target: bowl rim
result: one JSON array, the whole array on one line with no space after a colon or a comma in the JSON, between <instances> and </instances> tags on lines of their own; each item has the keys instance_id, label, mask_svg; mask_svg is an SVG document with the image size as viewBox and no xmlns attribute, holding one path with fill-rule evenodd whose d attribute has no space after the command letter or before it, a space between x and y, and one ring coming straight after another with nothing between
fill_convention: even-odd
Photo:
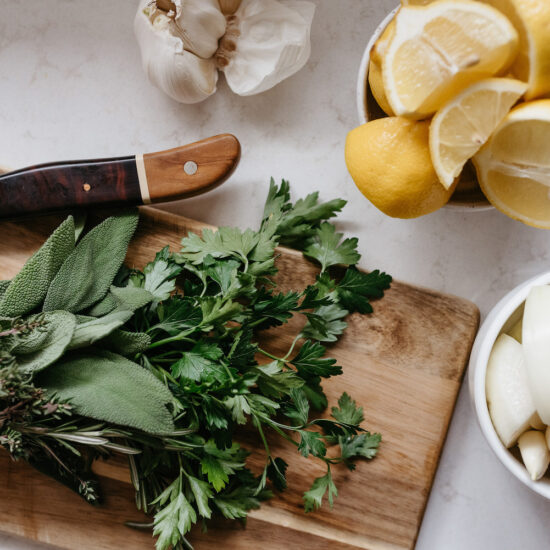
<instances>
[{"instance_id":1,"label":"bowl rim","mask_svg":"<svg viewBox=\"0 0 550 550\"><path fill-rule=\"evenodd\" d=\"M389 13L384 18L374 31L365 49L360 63L356 87L356 104L359 122L361 124L366 124L369 120L367 113L367 93L370 58L370 53L376 42L393 19L402 5L398 5ZM443 207L450 210L465 212L470 212L474 210L479 212L495 210L489 202L481 202L464 200L449 202Z\"/></svg>"},{"instance_id":2,"label":"bowl rim","mask_svg":"<svg viewBox=\"0 0 550 550\"><path fill-rule=\"evenodd\" d=\"M550 500L550 478L546 478L536 481L532 481L525 467L503 444L498 436L491 420L486 398L486 371L489 358L495 342L506 324L514 313L525 301L531 289L535 286L550 284L550 272L546 272L530 279L516 287L501 299L490 312L483 324L476 338L472 352L469 367L469 389L478 423L487 442L502 464L518 479L525 485L535 492Z\"/></svg>"}]
</instances>

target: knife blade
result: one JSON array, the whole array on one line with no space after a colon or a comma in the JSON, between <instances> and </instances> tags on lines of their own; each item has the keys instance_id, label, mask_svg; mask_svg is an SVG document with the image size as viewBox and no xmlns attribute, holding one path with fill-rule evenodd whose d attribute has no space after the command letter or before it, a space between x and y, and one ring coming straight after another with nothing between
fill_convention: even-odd
<instances>
[{"instance_id":1,"label":"knife blade","mask_svg":"<svg viewBox=\"0 0 550 550\"><path fill-rule=\"evenodd\" d=\"M32 166L0 175L0 219L12 218L93 206L137 205L164 202L190 197L203 193L221 184L233 173L240 159L240 143L233 135L223 134L180 147L154 153L115 158L58 162Z\"/></svg>"}]
</instances>

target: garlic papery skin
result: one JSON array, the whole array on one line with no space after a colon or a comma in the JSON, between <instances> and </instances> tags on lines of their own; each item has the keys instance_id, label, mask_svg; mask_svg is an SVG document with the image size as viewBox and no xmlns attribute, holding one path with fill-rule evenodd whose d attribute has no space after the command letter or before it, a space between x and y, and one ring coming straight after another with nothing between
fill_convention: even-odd
<instances>
[{"instance_id":1,"label":"garlic papery skin","mask_svg":"<svg viewBox=\"0 0 550 550\"><path fill-rule=\"evenodd\" d=\"M243 96L251 95L266 91L298 71L305 65L311 53L310 32L315 6L312 2L299 0L243 0L236 13L228 18L227 30L216 55L218 65L224 72L229 86L233 92Z\"/></svg>"},{"instance_id":2,"label":"garlic papery skin","mask_svg":"<svg viewBox=\"0 0 550 550\"><path fill-rule=\"evenodd\" d=\"M185 103L197 103L215 93L218 75L214 59L207 55L208 59L202 58L201 53L206 54L212 50L211 56L217 48L221 27L214 25L214 32L208 37L202 37L194 46L196 51L192 52L186 48L186 44L191 44L197 35L197 29L188 33L185 42L180 34L174 35L174 17L182 16L191 4L215 5L218 14L223 20L223 33L225 29L225 19L217 7L217 1L199 0L192 2L174 0L177 10L176 14L161 11L149 0L142 0L134 22L134 30L141 51L142 63L145 72L151 82L175 100ZM200 8L196 20L204 17L205 10Z\"/></svg>"}]
</instances>

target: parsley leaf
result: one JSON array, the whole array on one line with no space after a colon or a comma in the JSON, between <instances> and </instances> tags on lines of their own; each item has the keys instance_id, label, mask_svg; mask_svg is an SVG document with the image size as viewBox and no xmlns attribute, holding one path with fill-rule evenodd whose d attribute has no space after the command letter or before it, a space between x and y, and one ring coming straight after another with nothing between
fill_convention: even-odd
<instances>
[{"instance_id":1,"label":"parsley leaf","mask_svg":"<svg viewBox=\"0 0 550 550\"><path fill-rule=\"evenodd\" d=\"M327 378L331 376L342 374L342 368L336 365L336 360L329 358L323 358L326 350L323 346L316 342L306 340L302 346L299 352L291 362L297 369L299 374L307 378L318 376Z\"/></svg>"},{"instance_id":2,"label":"parsley leaf","mask_svg":"<svg viewBox=\"0 0 550 550\"><path fill-rule=\"evenodd\" d=\"M369 273L364 273L354 268L349 268L346 272L342 280L337 285L336 290L339 300L343 307L347 309L351 312L356 311L363 314L372 313L373 310L368 298L381 298L384 294L384 290L388 289L392 280L391 276L376 270Z\"/></svg>"},{"instance_id":3,"label":"parsley leaf","mask_svg":"<svg viewBox=\"0 0 550 550\"><path fill-rule=\"evenodd\" d=\"M343 234L336 233L335 226L326 222L320 225L312 239L311 244L303 251L304 255L319 262L323 273L329 266L340 265L354 265L360 260L360 254L356 251L358 240L357 238L347 238L342 241Z\"/></svg>"},{"instance_id":4,"label":"parsley leaf","mask_svg":"<svg viewBox=\"0 0 550 550\"><path fill-rule=\"evenodd\" d=\"M330 468L327 473L323 476L315 479L309 491L304 494L305 511L310 512L321 507L323 498L328 490L328 500L331 507L333 506L333 499L338 494L337 489L332 479Z\"/></svg>"},{"instance_id":5,"label":"parsley leaf","mask_svg":"<svg viewBox=\"0 0 550 550\"><path fill-rule=\"evenodd\" d=\"M335 342L347 327L347 323L341 320L348 314L348 310L343 309L337 304L333 303L327 306L322 306L314 311L314 313L306 313L308 321L302 330L303 337L324 342Z\"/></svg>"},{"instance_id":6,"label":"parsley leaf","mask_svg":"<svg viewBox=\"0 0 550 550\"><path fill-rule=\"evenodd\" d=\"M333 406L331 413L334 418L340 422L352 425L359 425L364 419L363 408L357 406L357 404L347 393L343 393L338 401L338 408Z\"/></svg>"}]
</instances>

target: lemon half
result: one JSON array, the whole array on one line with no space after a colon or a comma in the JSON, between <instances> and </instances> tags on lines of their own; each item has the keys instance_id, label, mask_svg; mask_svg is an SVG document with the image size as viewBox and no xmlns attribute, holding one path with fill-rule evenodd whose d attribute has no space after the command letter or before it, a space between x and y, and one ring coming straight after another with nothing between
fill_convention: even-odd
<instances>
[{"instance_id":1,"label":"lemon half","mask_svg":"<svg viewBox=\"0 0 550 550\"><path fill-rule=\"evenodd\" d=\"M503 121L487 143L473 159L481 187L488 200L498 209L507 215L526 224L539 228L550 229L550 98L523 104L515 108Z\"/></svg>"}]
</instances>

